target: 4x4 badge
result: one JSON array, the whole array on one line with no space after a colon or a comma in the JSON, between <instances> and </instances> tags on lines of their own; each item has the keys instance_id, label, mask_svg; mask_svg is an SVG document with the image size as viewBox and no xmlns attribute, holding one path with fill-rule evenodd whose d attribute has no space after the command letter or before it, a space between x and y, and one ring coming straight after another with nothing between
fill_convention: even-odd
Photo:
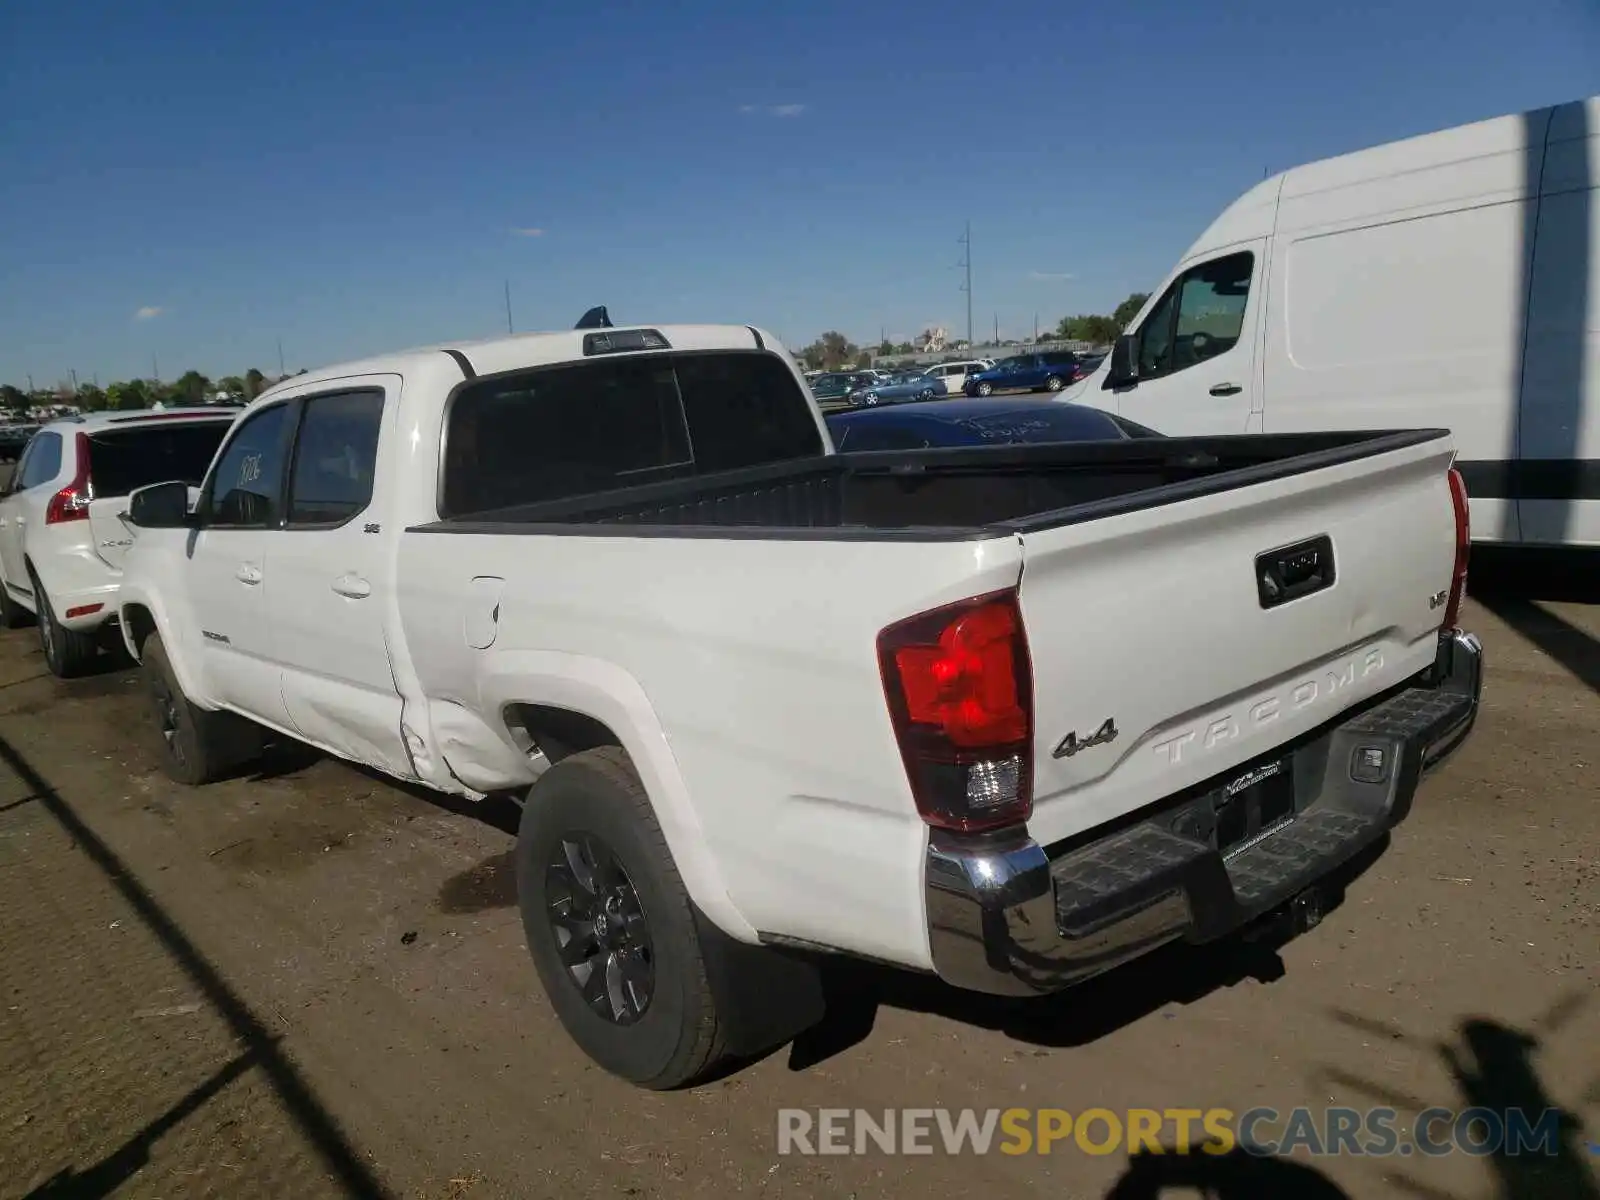
<instances>
[{"instance_id":1,"label":"4x4 badge","mask_svg":"<svg viewBox=\"0 0 1600 1200\"><path fill-rule=\"evenodd\" d=\"M1074 756L1082 750L1114 741L1119 734L1114 719L1108 717L1092 735L1080 738L1075 732L1069 732L1056 746L1053 752L1053 757L1060 758Z\"/></svg>"}]
</instances>

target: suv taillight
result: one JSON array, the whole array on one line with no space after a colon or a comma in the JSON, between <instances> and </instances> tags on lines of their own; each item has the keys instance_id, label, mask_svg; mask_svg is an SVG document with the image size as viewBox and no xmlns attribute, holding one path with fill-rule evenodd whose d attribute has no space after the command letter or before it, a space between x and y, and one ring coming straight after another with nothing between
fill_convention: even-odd
<instances>
[{"instance_id":1,"label":"suv taillight","mask_svg":"<svg viewBox=\"0 0 1600 1200\"><path fill-rule=\"evenodd\" d=\"M1459 470L1453 467L1448 472L1455 522L1455 555L1448 601L1442 623L1444 630L1455 630L1458 625L1460 609L1465 593L1470 546L1470 516L1469 499L1463 477Z\"/></svg>"},{"instance_id":2,"label":"suv taillight","mask_svg":"<svg viewBox=\"0 0 1600 1200\"><path fill-rule=\"evenodd\" d=\"M50 525L88 519L92 492L89 475L89 440L86 433L76 433L76 472L73 480L52 496L46 507L45 522Z\"/></svg>"},{"instance_id":3,"label":"suv taillight","mask_svg":"<svg viewBox=\"0 0 1600 1200\"><path fill-rule=\"evenodd\" d=\"M931 610L885 628L878 636L879 662L890 715L915 803L927 825L970 833L1018 824L1030 817L1033 728L1031 667L1022 617L1014 589Z\"/></svg>"}]
</instances>

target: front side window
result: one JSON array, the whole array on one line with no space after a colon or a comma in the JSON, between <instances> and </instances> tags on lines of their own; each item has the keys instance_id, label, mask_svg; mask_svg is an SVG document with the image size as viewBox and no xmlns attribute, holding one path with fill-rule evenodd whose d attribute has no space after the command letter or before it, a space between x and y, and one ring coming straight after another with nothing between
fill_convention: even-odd
<instances>
[{"instance_id":1,"label":"front side window","mask_svg":"<svg viewBox=\"0 0 1600 1200\"><path fill-rule=\"evenodd\" d=\"M780 358L762 352L728 351L595 360L517 372L467 385L455 395L448 421L440 511L445 517L487 511L665 480L819 455L823 444L809 401ZM821 396L850 381L846 375L813 386Z\"/></svg>"},{"instance_id":2,"label":"front side window","mask_svg":"<svg viewBox=\"0 0 1600 1200\"><path fill-rule=\"evenodd\" d=\"M1236 345L1241 334L1254 260L1252 252L1242 252L1203 263L1181 274L1163 295L1137 333L1138 378L1145 380L1175 373L1222 354Z\"/></svg>"},{"instance_id":3,"label":"front side window","mask_svg":"<svg viewBox=\"0 0 1600 1200\"><path fill-rule=\"evenodd\" d=\"M27 490L53 481L60 472L62 463L62 446L60 434L53 432L45 432L37 435L25 453L25 460L20 464L18 490Z\"/></svg>"},{"instance_id":4,"label":"front side window","mask_svg":"<svg viewBox=\"0 0 1600 1200\"><path fill-rule=\"evenodd\" d=\"M289 497L288 525L294 526L335 526L345 523L367 508L372 498L384 401L382 391L371 390L317 396L306 401L296 439Z\"/></svg>"},{"instance_id":5,"label":"front side window","mask_svg":"<svg viewBox=\"0 0 1600 1200\"><path fill-rule=\"evenodd\" d=\"M1241 334L1253 267L1253 254L1246 252L1212 261L1185 273L1178 305L1174 350L1174 370L1181 370L1217 356L1233 348Z\"/></svg>"},{"instance_id":6,"label":"front side window","mask_svg":"<svg viewBox=\"0 0 1600 1200\"><path fill-rule=\"evenodd\" d=\"M278 519L285 464L284 435L288 409L286 404L279 403L256 413L241 425L228 443L213 472L208 495L203 505L209 524L245 528L267 528Z\"/></svg>"}]
</instances>

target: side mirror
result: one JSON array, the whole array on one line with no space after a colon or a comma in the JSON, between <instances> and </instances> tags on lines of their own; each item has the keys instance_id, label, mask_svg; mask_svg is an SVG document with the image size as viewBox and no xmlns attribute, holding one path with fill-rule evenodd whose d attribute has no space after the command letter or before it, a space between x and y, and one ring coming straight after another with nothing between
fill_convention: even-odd
<instances>
[{"instance_id":1,"label":"side mirror","mask_svg":"<svg viewBox=\"0 0 1600 1200\"><path fill-rule=\"evenodd\" d=\"M180 480L150 485L134 490L129 496L128 520L137 527L150 529L183 528L191 524L190 509L190 487Z\"/></svg>"},{"instance_id":2,"label":"side mirror","mask_svg":"<svg viewBox=\"0 0 1600 1200\"><path fill-rule=\"evenodd\" d=\"M1136 384L1138 379L1135 337L1129 333L1118 337L1111 351L1106 386L1112 388L1128 387Z\"/></svg>"}]
</instances>

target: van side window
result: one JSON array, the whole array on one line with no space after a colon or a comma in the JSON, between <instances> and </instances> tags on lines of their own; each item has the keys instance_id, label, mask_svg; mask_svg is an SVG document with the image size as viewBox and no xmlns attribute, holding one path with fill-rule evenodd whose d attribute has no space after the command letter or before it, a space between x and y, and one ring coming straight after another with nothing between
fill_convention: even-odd
<instances>
[{"instance_id":1,"label":"van side window","mask_svg":"<svg viewBox=\"0 0 1600 1200\"><path fill-rule=\"evenodd\" d=\"M1138 333L1138 367L1140 380L1156 378L1187 369L1231 350L1240 339L1253 269L1254 253L1245 251L1197 265L1175 280L1149 315Z\"/></svg>"}]
</instances>

